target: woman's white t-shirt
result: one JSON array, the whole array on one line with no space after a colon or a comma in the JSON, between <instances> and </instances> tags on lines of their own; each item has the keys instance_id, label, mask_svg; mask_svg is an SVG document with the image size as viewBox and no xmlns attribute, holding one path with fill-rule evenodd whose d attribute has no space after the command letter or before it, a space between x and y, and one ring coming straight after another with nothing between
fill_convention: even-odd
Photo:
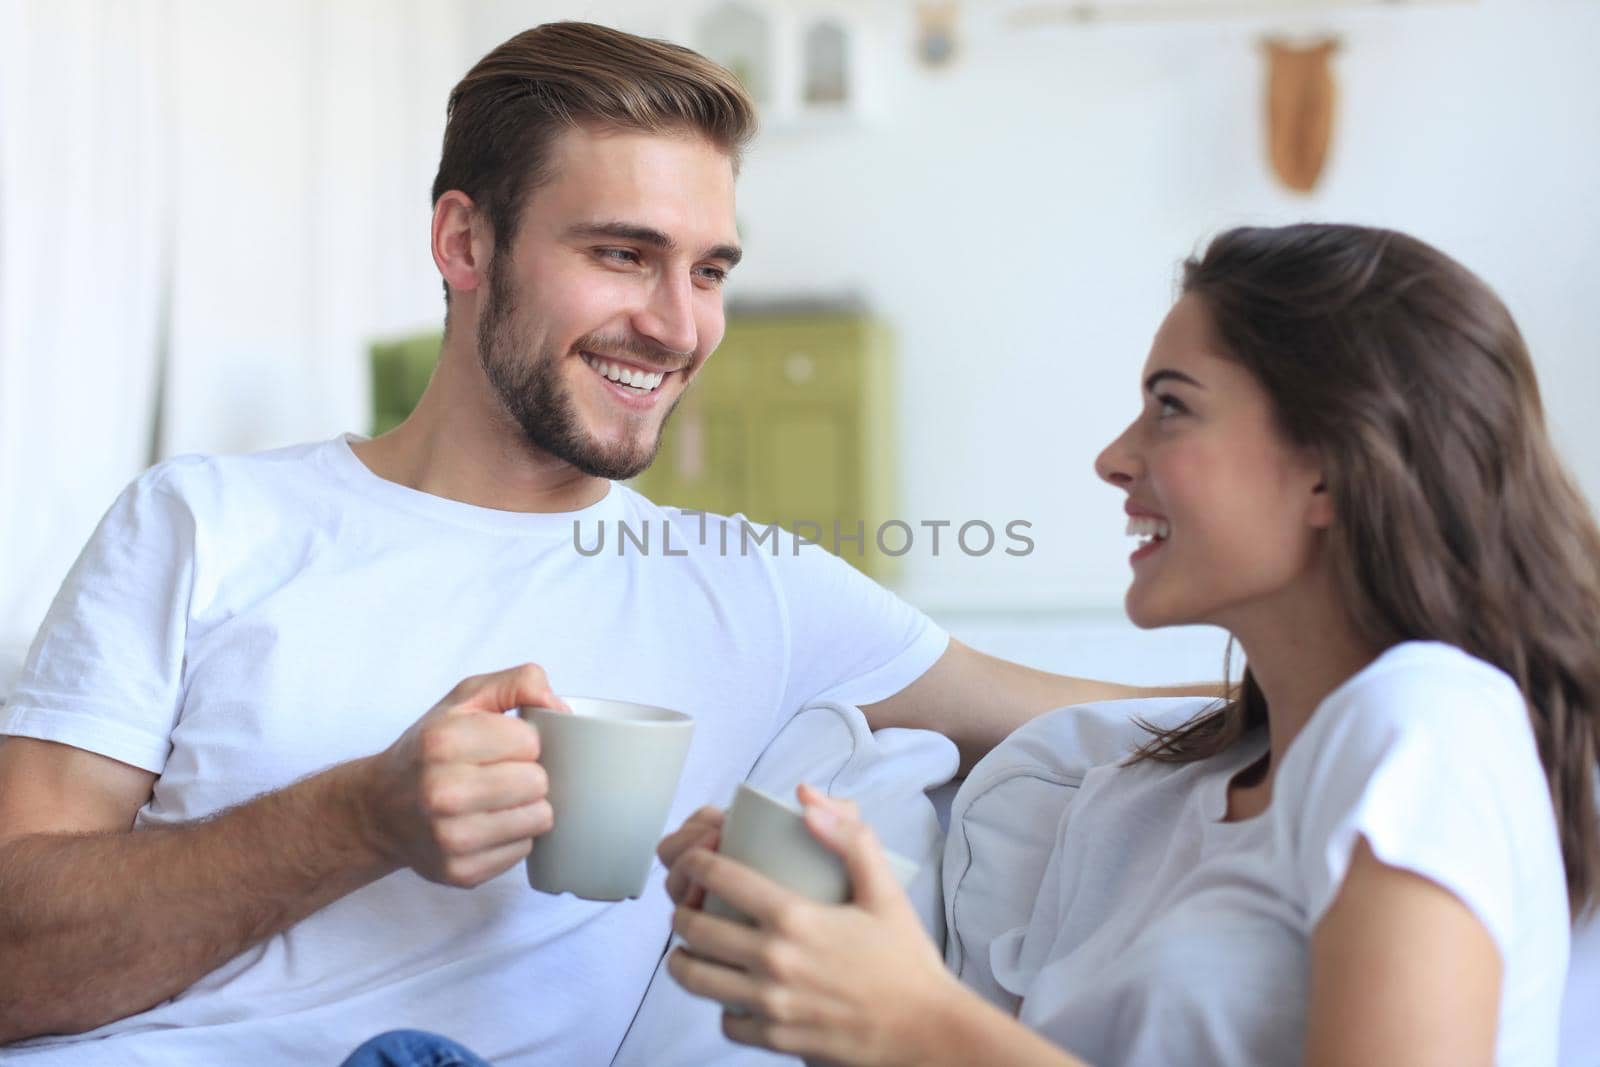
<instances>
[{"instance_id":1,"label":"woman's white t-shirt","mask_svg":"<svg viewBox=\"0 0 1600 1067\"><path fill-rule=\"evenodd\" d=\"M1312 933L1340 890L1357 840L1364 836L1381 862L1417 873L1462 899L1491 935L1504 963L1495 1062L1519 1067L1554 1064L1570 926L1561 854L1552 806L1524 702L1508 675L1450 646L1416 642L1395 646L1328 696L1283 757L1268 810L1252 819L1225 823L1228 782L1267 749L1263 730L1214 759L1177 766L1153 762L1093 769L1063 820L1034 913L1019 942L996 946L995 975L1022 1000L1020 1019L1093 1065L1279 1065L1304 1059Z\"/></svg>"}]
</instances>

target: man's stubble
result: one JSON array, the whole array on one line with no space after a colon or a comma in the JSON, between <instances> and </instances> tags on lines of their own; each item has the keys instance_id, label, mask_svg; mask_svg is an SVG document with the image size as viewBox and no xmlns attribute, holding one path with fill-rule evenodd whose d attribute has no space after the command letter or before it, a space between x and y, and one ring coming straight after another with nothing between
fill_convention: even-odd
<instances>
[{"instance_id":1,"label":"man's stubble","mask_svg":"<svg viewBox=\"0 0 1600 1067\"><path fill-rule=\"evenodd\" d=\"M513 289L509 259L496 253L487 275L488 296L478 322L477 343L480 364L504 411L517 423L527 443L590 476L623 481L647 469L657 454L665 427L682 396L677 397L659 424L654 439L646 446L627 441L608 448L585 431L569 390L562 386L560 364L569 355L544 346L535 350L520 322L520 309ZM573 359L577 350L605 353L631 349L656 356L660 348L643 339L620 339L588 334L574 343Z\"/></svg>"}]
</instances>

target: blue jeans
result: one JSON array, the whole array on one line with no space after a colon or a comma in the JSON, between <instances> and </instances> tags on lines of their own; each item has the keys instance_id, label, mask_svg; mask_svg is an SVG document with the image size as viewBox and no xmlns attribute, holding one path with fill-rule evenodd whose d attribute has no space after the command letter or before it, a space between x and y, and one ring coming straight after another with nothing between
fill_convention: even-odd
<instances>
[{"instance_id":1,"label":"blue jeans","mask_svg":"<svg viewBox=\"0 0 1600 1067\"><path fill-rule=\"evenodd\" d=\"M491 1067L488 1062L458 1043L438 1035L416 1030L397 1030L381 1034L367 1041L350 1054L340 1067Z\"/></svg>"}]
</instances>

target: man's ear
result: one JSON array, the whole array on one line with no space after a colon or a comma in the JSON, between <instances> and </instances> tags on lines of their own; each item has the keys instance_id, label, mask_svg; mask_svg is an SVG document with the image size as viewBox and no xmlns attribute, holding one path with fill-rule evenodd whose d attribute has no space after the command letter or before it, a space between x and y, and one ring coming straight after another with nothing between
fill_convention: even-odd
<instances>
[{"instance_id":1,"label":"man's ear","mask_svg":"<svg viewBox=\"0 0 1600 1067\"><path fill-rule=\"evenodd\" d=\"M467 194L458 190L452 190L442 194L434 206L431 237L432 254L440 274L452 290L467 291L477 289L485 278L492 253L492 239L481 213Z\"/></svg>"}]
</instances>

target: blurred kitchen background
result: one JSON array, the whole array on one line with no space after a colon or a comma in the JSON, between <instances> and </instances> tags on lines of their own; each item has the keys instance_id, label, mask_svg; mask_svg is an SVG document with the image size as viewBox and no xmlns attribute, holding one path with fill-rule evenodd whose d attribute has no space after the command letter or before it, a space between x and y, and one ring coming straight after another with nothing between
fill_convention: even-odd
<instances>
[{"instance_id":1,"label":"blurred kitchen background","mask_svg":"<svg viewBox=\"0 0 1600 1067\"><path fill-rule=\"evenodd\" d=\"M886 547L858 560L971 644L1045 667L1136 681L1175 681L1219 672L1223 640L1207 628L1140 634L1119 613L1127 572L1120 494L1096 482L1090 461L1137 409L1137 368L1173 294L1178 261L1228 225L1322 219L1400 227L1436 244L1480 273L1509 303L1533 348L1557 442L1592 501L1600 486L1600 0L855 0L539 2L535 0L0 0L0 694L82 543L119 489L148 464L177 453L252 450L369 429L402 411L426 374L444 307L428 248L429 196L449 89L479 56L516 31L553 18L590 19L696 46L728 62L761 98L766 122L742 173L738 214L747 257L729 285L730 335L642 487L664 503L709 504L764 519L865 525L868 547L883 522ZM1005 527L1018 520L1034 548L1019 557Z\"/></svg>"}]
</instances>

